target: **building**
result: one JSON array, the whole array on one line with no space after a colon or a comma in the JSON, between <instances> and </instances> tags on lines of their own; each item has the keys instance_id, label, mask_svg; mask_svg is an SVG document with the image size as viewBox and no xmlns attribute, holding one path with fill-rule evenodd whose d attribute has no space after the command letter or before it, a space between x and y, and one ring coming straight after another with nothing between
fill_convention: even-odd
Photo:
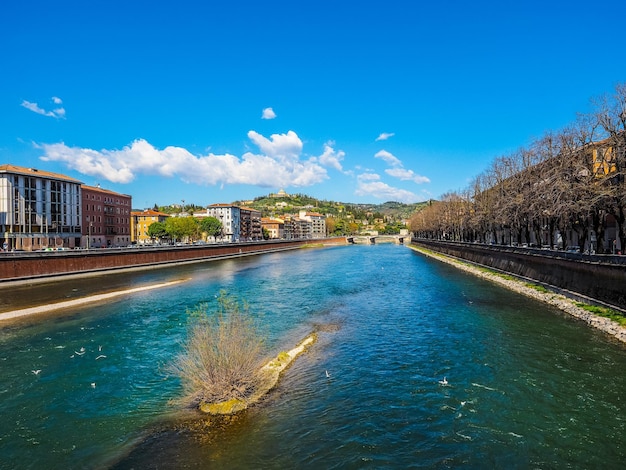
<instances>
[{"instance_id":1,"label":"building","mask_svg":"<svg viewBox=\"0 0 626 470\"><path fill-rule=\"evenodd\" d=\"M86 248L103 248L125 246L131 244L131 214L132 200L131 196L114 192L97 187L82 185L82 238L81 247Z\"/></svg>"},{"instance_id":2,"label":"building","mask_svg":"<svg viewBox=\"0 0 626 470\"><path fill-rule=\"evenodd\" d=\"M326 238L326 221L325 216L319 213L315 212L308 212L302 209L299 213L299 218L311 222L311 238L317 239L318 238Z\"/></svg>"},{"instance_id":3,"label":"building","mask_svg":"<svg viewBox=\"0 0 626 470\"><path fill-rule=\"evenodd\" d=\"M221 204L219 203L208 206L207 211L207 216L214 217L220 221L222 225L222 234L221 238L223 241L238 242L240 238L241 228L240 222L241 220L241 212L239 207L231 204Z\"/></svg>"},{"instance_id":4,"label":"building","mask_svg":"<svg viewBox=\"0 0 626 470\"><path fill-rule=\"evenodd\" d=\"M255 241L263 239L261 216L261 212L255 209L246 207L240 207L240 241Z\"/></svg>"},{"instance_id":5,"label":"building","mask_svg":"<svg viewBox=\"0 0 626 470\"><path fill-rule=\"evenodd\" d=\"M287 198L291 197L289 194L284 191L284 189L281 189L277 192L279 193L270 193L269 196L271 198Z\"/></svg>"},{"instance_id":6,"label":"building","mask_svg":"<svg viewBox=\"0 0 626 470\"><path fill-rule=\"evenodd\" d=\"M280 239L284 238L284 222L283 220L268 218L262 218L261 220L262 228L268 232L270 239Z\"/></svg>"},{"instance_id":7,"label":"building","mask_svg":"<svg viewBox=\"0 0 626 470\"><path fill-rule=\"evenodd\" d=\"M142 245L145 244L151 244L155 241L149 236L148 231L149 226L156 222L164 223L169 216L168 214L150 209L147 209L142 211L135 211L131 212L131 242Z\"/></svg>"},{"instance_id":8,"label":"building","mask_svg":"<svg viewBox=\"0 0 626 470\"><path fill-rule=\"evenodd\" d=\"M81 241L81 182L68 176L36 169L6 164L0 166L0 232L1 242L0 246L4 251L19 250L31 251L48 248L79 248Z\"/></svg>"},{"instance_id":9,"label":"building","mask_svg":"<svg viewBox=\"0 0 626 470\"><path fill-rule=\"evenodd\" d=\"M312 222L308 220L297 217L292 215L289 215L284 217L284 238L289 240L296 239L307 239L312 238Z\"/></svg>"}]
</instances>

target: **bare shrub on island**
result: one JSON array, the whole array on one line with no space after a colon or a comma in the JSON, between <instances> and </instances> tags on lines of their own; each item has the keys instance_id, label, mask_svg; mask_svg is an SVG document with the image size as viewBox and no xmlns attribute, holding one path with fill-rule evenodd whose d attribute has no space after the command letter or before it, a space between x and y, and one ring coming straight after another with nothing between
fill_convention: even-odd
<instances>
[{"instance_id":1,"label":"bare shrub on island","mask_svg":"<svg viewBox=\"0 0 626 470\"><path fill-rule=\"evenodd\" d=\"M216 403L232 400L247 401L263 383L264 376L261 372L263 361L263 340L260 334L257 320L251 315L246 304L240 305L237 299L222 291L217 299L217 311L211 312L208 304L203 304L189 312L190 317L188 337L183 345L183 350L176 358L170 368L181 380L183 388L182 402L193 407L198 406L203 403Z\"/></svg>"}]
</instances>

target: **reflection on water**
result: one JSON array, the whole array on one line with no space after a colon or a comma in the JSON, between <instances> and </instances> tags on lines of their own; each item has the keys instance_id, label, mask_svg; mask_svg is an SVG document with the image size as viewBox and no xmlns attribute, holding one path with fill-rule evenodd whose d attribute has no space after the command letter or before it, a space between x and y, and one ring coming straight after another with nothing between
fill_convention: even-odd
<instances>
[{"instance_id":1,"label":"reflection on water","mask_svg":"<svg viewBox=\"0 0 626 470\"><path fill-rule=\"evenodd\" d=\"M621 345L548 307L491 285L416 254L401 246L381 245L309 250L80 281L81 291L115 285L121 288L185 277L191 280L179 286L130 295L113 303L78 309L47 321L5 328L0 333L2 468L78 467L151 468L270 468L541 467L618 467L626 458L626 450L619 444L625 431L626 407L620 395L626 388L626 353ZM211 303L221 288L246 299L265 325L270 352L289 348L313 329L319 329L319 342L289 368L277 387L261 404L234 418L197 420L168 403L179 392L179 384L162 368L177 351L186 331L185 310L205 301ZM72 287L52 284L32 296L52 296Z\"/></svg>"}]
</instances>

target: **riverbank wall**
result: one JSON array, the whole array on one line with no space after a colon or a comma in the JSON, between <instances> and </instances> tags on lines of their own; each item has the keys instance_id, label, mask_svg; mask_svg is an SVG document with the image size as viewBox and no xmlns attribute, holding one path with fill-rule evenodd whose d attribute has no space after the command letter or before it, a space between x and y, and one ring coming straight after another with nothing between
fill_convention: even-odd
<instances>
[{"instance_id":1,"label":"riverbank wall","mask_svg":"<svg viewBox=\"0 0 626 470\"><path fill-rule=\"evenodd\" d=\"M0 284L12 281L33 280L68 275L85 274L127 269L144 269L175 264L190 263L245 256L296 249L311 245L338 245L347 244L346 237L332 237L334 238L291 240L272 240L256 242L156 247L115 248L92 250L76 250L53 252L13 252L0 254Z\"/></svg>"},{"instance_id":2,"label":"riverbank wall","mask_svg":"<svg viewBox=\"0 0 626 470\"><path fill-rule=\"evenodd\" d=\"M600 303L616 307L622 310L626 309L626 256L610 255L593 255L527 248L453 242L413 238L411 243L417 246L528 279L566 291L596 300Z\"/></svg>"}]
</instances>

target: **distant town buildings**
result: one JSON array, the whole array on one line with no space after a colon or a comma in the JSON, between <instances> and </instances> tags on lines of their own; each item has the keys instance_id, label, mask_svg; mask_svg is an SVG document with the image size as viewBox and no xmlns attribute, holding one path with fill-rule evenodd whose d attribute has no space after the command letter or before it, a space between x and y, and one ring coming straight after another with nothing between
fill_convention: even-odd
<instances>
[{"instance_id":1,"label":"distant town buildings","mask_svg":"<svg viewBox=\"0 0 626 470\"><path fill-rule=\"evenodd\" d=\"M167 221L168 214L150 209L139 211L132 211L132 197L96 186L85 185L80 181L65 175L13 165L0 165L0 251L22 250L26 251L81 248L94 249L153 243L148 230L153 223ZM250 207L223 203L209 205L205 212L195 212L194 218L213 217L220 221L223 232L215 239L228 242L257 241L267 237L271 239L295 239L322 238L326 236L325 217L321 214L305 210L278 218L263 218L260 211ZM290 197L282 188L278 193L269 196L276 198Z\"/></svg>"}]
</instances>

